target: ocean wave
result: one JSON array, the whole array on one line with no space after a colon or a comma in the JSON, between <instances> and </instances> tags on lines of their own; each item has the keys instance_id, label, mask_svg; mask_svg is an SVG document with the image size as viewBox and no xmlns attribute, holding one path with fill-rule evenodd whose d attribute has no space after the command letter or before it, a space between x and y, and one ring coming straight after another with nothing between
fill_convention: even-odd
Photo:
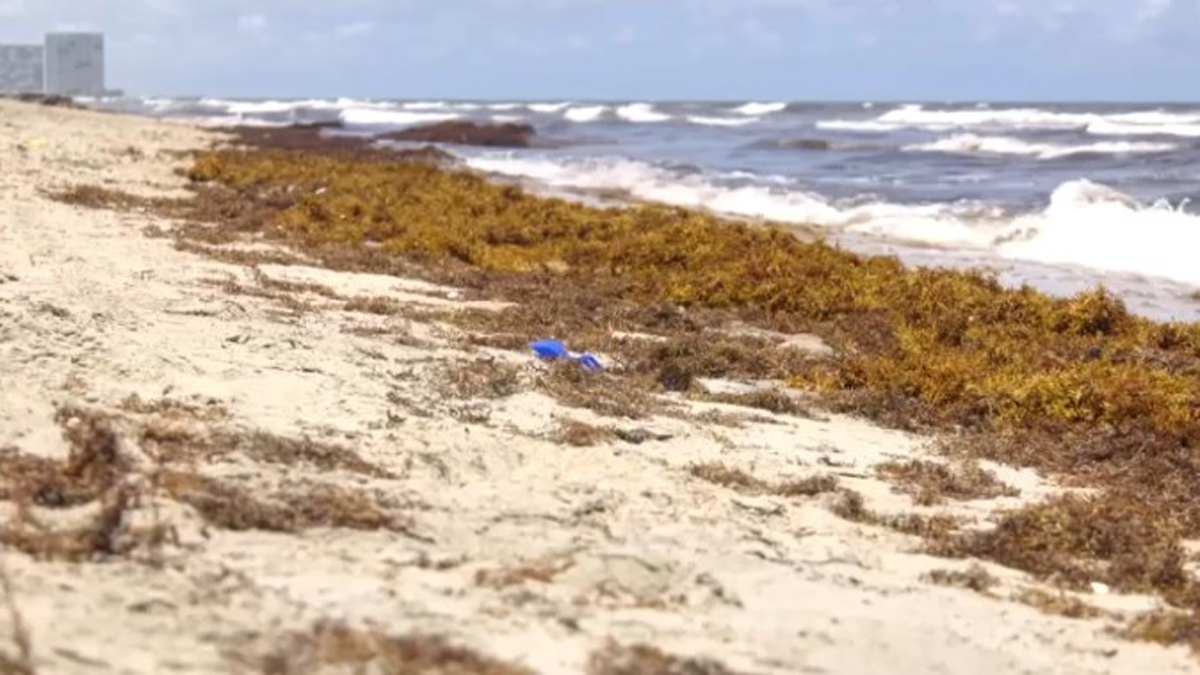
<instances>
[{"instance_id":1,"label":"ocean wave","mask_svg":"<svg viewBox=\"0 0 1200 675\"><path fill-rule=\"evenodd\" d=\"M961 154L984 154L1025 156L1046 160L1058 159L1087 154L1099 154L1112 155L1168 152L1178 149L1176 145L1167 143L1131 142L1120 141L1104 142L1079 145L1065 145L1031 142L1016 138L999 136L982 136L971 134L959 134L927 143L910 145L902 148L907 151Z\"/></svg>"},{"instance_id":2,"label":"ocean wave","mask_svg":"<svg viewBox=\"0 0 1200 675\"><path fill-rule=\"evenodd\" d=\"M620 191L639 199L707 210L727 215L822 227L830 231L933 246L1038 263L1063 264L1170 279L1200 285L1200 267L1194 262L1194 251L1200 249L1200 217L1165 204L1144 205L1118 191L1081 179L1059 185L1045 208L1014 215L994 206L974 203L906 205L881 201L838 203L791 183L728 181L709 175L675 171L627 159L585 159L557 161L508 155L469 157L468 164L477 170L527 178L552 187Z\"/></svg>"},{"instance_id":3,"label":"ocean wave","mask_svg":"<svg viewBox=\"0 0 1200 675\"><path fill-rule=\"evenodd\" d=\"M416 102L409 102L402 105L403 109L407 110L418 111L443 110L450 108L450 103L443 101L420 101Z\"/></svg>"},{"instance_id":4,"label":"ocean wave","mask_svg":"<svg viewBox=\"0 0 1200 675\"><path fill-rule=\"evenodd\" d=\"M565 112L564 117L572 122L581 123L592 122L601 118L608 110L608 106L587 106L585 107L576 107L570 108Z\"/></svg>"},{"instance_id":5,"label":"ocean wave","mask_svg":"<svg viewBox=\"0 0 1200 675\"><path fill-rule=\"evenodd\" d=\"M786 109L787 104L783 102L759 103L761 102L751 102L732 109L737 113L748 116L756 117L780 112Z\"/></svg>"},{"instance_id":6,"label":"ocean wave","mask_svg":"<svg viewBox=\"0 0 1200 675\"><path fill-rule=\"evenodd\" d=\"M928 110L920 105L905 105L871 119L861 120L820 120L816 125L819 129L859 132L888 132L905 129L915 129L939 132L966 129L1023 129L1066 130L1081 129L1097 135L1157 135L1200 136L1200 113L1174 113L1158 110L1108 114L1065 112L1028 108L1002 109L979 108L968 110Z\"/></svg>"},{"instance_id":7,"label":"ocean wave","mask_svg":"<svg viewBox=\"0 0 1200 675\"><path fill-rule=\"evenodd\" d=\"M760 122L762 118L756 117L747 117L735 118L721 117L699 116L689 116L687 119L689 123L706 126L731 127L738 127Z\"/></svg>"},{"instance_id":8,"label":"ocean wave","mask_svg":"<svg viewBox=\"0 0 1200 675\"><path fill-rule=\"evenodd\" d=\"M1165 203L1145 205L1113 189L1085 180L1078 180L1061 185L1052 195L1049 206L1042 212L1017 219L1013 229L1027 235L998 245L998 252L1005 257L1051 264L1065 264L1170 279L1190 284L1200 284L1200 266L1196 265L1194 252L1200 248L1200 217Z\"/></svg>"},{"instance_id":9,"label":"ocean wave","mask_svg":"<svg viewBox=\"0 0 1200 675\"><path fill-rule=\"evenodd\" d=\"M232 127L237 126L246 127L276 128L290 126L291 122L272 121L245 117L241 115L219 115L197 116L184 115L183 116L164 118L165 121L172 123L193 125L201 127Z\"/></svg>"},{"instance_id":10,"label":"ocean wave","mask_svg":"<svg viewBox=\"0 0 1200 675\"><path fill-rule=\"evenodd\" d=\"M571 102L562 102L558 103L537 103L528 105L528 108L534 112L544 114L552 114L560 112L570 106Z\"/></svg>"},{"instance_id":11,"label":"ocean wave","mask_svg":"<svg viewBox=\"0 0 1200 675\"><path fill-rule=\"evenodd\" d=\"M613 158L597 158L558 161L543 159L498 155L467 158L468 165L480 171L527 178L552 187L623 192L639 199L680 206L703 209L724 215L763 219L784 223L815 225L838 231L889 236L926 243L985 248L999 233L977 230L971 222L981 210L975 206L948 207L941 205L904 205L881 202L846 207L838 206L820 195L777 181L754 184L725 184L701 173L676 171L632 160Z\"/></svg>"},{"instance_id":12,"label":"ocean wave","mask_svg":"<svg viewBox=\"0 0 1200 675\"><path fill-rule=\"evenodd\" d=\"M1091 114L1062 113L1031 108L998 110L984 109L960 110L926 110L923 106L913 104L891 110L871 120L824 120L817 123L818 128L830 130L859 131L893 131L903 129L919 129L938 131L977 127L990 128L1019 128L1064 129L1081 128L1096 120L1096 116Z\"/></svg>"},{"instance_id":13,"label":"ocean wave","mask_svg":"<svg viewBox=\"0 0 1200 675\"><path fill-rule=\"evenodd\" d=\"M215 109L221 113L232 115L260 115L288 113L303 109L330 111L351 108L363 108L378 109L391 108L391 104L346 98L330 99L266 100L245 100L213 98L209 97L193 101L185 99L153 98L142 99L142 103L153 108L157 111L165 111L175 108L186 108L197 107Z\"/></svg>"},{"instance_id":14,"label":"ocean wave","mask_svg":"<svg viewBox=\"0 0 1200 675\"><path fill-rule=\"evenodd\" d=\"M617 109L617 115L622 119L630 122L639 123L655 123L670 120L671 116L657 111L650 103L633 103L622 106Z\"/></svg>"},{"instance_id":15,"label":"ocean wave","mask_svg":"<svg viewBox=\"0 0 1200 675\"><path fill-rule=\"evenodd\" d=\"M1150 135L1200 138L1200 122L1176 122L1170 123L1148 124L1115 120L1099 120L1088 125L1086 129L1089 134L1103 136L1141 136Z\"/></svg>"},{"instance_id":16,"label":"ocean wave","mask_svg":"<svg viewBox=\"0 0 1200 675\"><path fill-rule=\"evenodd\" d=\"M353 125L380 126L407 126L458 119L461 115L451 112L419 112L396 110L384 110L373 108L356 108L342 110L339 117L343 123Z\"/></svg>"}]
</instances>

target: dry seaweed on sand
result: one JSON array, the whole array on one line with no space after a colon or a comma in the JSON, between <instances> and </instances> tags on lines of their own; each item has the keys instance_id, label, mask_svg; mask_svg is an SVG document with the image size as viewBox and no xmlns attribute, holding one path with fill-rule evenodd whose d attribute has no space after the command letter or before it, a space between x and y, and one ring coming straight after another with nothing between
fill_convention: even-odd
<instances>
[{"instance_id":1,"label":"dry seaweed on sand","mask_svg":"<svg viewBox=\"0 0 1200 675\"><path fill-rule=\"evenodd\" d=\"M752 494L762 494L785 497L812 497L820 494L833 492L838 489L838 482L835 476L819 475L778 482L769 482L758 478L740 469L723 464L710 463L694 465L688 470L693 476L705 481L741 492Z\"/></svg>"},{"instance_id":2,"label":"dry seaweed on sand","mask_svg":"<svg viewBox=\"0 0 1200 675\"><path fill-rule=\"evenodd\" d=\"M939 569L922 576L922 581L942 586L965 588L980 593L986 594L994 587L999 584L999 580L985 568L977 563L974 563L964 571Z\"/></svg>"},{"instance_id":3,"label":"dry seaweed on sand","mask_svg":"<svg viewBox=\"0 0 1200 675\"><path fill-rule=\"evenodd\" d=\"M71 408L62 408L57 416L71 451L64 462L28 456L11 449L0 452L0 498L12 501L16 508L14 516L0 525L0 543L40 559L73 561L77 562L124 554L140 546L160 544L166 535L165 529L157 526L142 530L131 530L126 517L140 491L126 479L131 469L119 446L119 439L111 420L104 415ZM62 509L86 505L92 506L92 512L75 523L49 525L36 515L36 509Z\"/></svg>"},{"instance_id":4,"label":"dry seaweed on sand","mask_svg":"<svg viewBox=\"0 0 1200 675\"><path fill-rule=\"evenodd\" d=\"M1167 645L1180 644L1188 645L1195 651L1200 653L1200 612L1193 610L1189 612L1182 612L1168 609L1151 612L1136 617L1117 633L1128 639Z\"/></svg>"},{"instance_id":5,"label":"dry seaweed on sand","mask_svg":"<svg viewBox=\"0 0 1200 675\"><path fill-rule=\"evenodd\" d=\"M638 420L664 410L667 404L653 397L646 389L630 382L630 378L601 373L588 372L571 362L551 362L535 379L535 385L566 407L583 408L605 417Z\"/></svg>"},{"instance_id":6,"label":"dry seaweed on sand","mask_svg":"<svg viewBox=\"0 0 1200 675\"><path fill-rule=\"evenodd\" d=\"M587 670L588 675L734 675L734 672L719 662L704 658L688 658L669 654L655 647L647 645L638 645L627 647L611 644L606 647L593 653L588 661Z\"/></svg>"},{"instance_id":7,"label":"dry seaweed on sand","mask_svg":"<svg viewBox=\"0 0 1200 675\"><path fill-rule=\"evenodd\" d=\"M293 532L320 527L332 527L361 530L388 530L410 534L410 524L405 518L388 512L364 492L321 483L293 486L286 490L265 493L228 481L187 471L166 471L159 478L160 487L170 498L195 508L210 525L233 531L258 530L280 532Z\"/></svg>"},{"instance_id":8,"label":"dry seaweed on sand","mask_svg":"<svg viewBox=\"0 0 1200 675\"><path fill-rule=\"evenodd\" d=\"M815 414L806 406L787 392L771 389L767 390L744 393L734 393L712 394L703 397L703 400L757 409L780 415L788 415L809 418L814 418Z\"/></svg>"},{"instance_id":9,"label":"dry seaweed on sand","mask_svg":"<svg viewBox=\"0 0 1200 675\"><path fill-rule=\"evenodd\" d=\"M242 653L233 654L233 660L257 667L261 672L273 675L314 675L335 669L340 672L375 672L399 675L534 675L529 669L489 657L468 648L454 645L444 637L425 635L390 636L374 630L358 629L340 623L320 622L307 633L289 635L263 656L253 656Z\"/></svg>"},{"instance_id":10,"label":"dry seaweed on sand","mask_svg":"<svg viewBox=\"0 0 1200 675\"><path fill-rule=\"evenodd\" d=\"M1086 619L1099 618L1105 616L1105 612L1063 591L1053 593L1038 589L1025 589L1013 597L1016 601L1034 608L1045 614L1074 619Z\"/></svg>"},{"instance_id":11,"label":"dry seaweed on sand","mask_svg":"<svg viewBox=\"0 0 1200 675\"><path fill-rule=\"evenodd\" d=\"M947 498L962 501L1020 495L1018 491L998 481L994 475L973 462L963 462L953 465L924 460L911 460L907 462L889 462L876 466L876 471L883 479L895 482L899 490L912 494L915 502L922 506L937 505Z\"/></svg>"},{"instance_id":12,"label":"dry seaweed on sand","mask_svg":"<svg viewBox=\"0 0 1200 675\"><path fill-rule=\"evenodd\" d=\"M585 447L592 446L615 440L619 437L613 430L573 420L566 420L561 422L553 435L553 439L558 442L577 447Z\"/></svg>"},{"instance_id":13,"label":"dry seaweed on sand","mask_svg":"<svg viewBox=\"0 0 1200 675\"><path fill-rule=\"evenodd\" d=\"M1098 497L1065 496L1004 514L993 529L968 532L934 545L932 551L943 555L985 558L1035 574L1071 588L1087 588L1091 582L1103 582L1119 590L1131 592L1159 592L1176 601L1194 602L1195 583L1184 570L1185 556L1179 540L1183 524L1143 500L1106 495Z\"/></svg>"}]
</instances>

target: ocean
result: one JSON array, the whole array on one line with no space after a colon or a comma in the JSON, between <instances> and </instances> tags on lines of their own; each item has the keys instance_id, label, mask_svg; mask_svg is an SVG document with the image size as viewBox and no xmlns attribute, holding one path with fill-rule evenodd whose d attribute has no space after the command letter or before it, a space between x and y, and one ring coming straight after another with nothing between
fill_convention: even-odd
<instances>
[{"instance_id":1,"label":"ocean","mask_svg":"<svg viewBox=\"0 0 1200 675\"><path fill-rule=\"evenodd\" d=\"M369 134L451 119L534 124L544 147L506 150L454 146L451 151L477 170L522 179L555 191L593 191L710 210L727 215L815 227L831 242L864 253L897 255L910 264L985 269L1009 285L1029 284L1053 294L1070 294L1102 284L1122 297L1132 310L1162 320L1200 321L1200 212L1200 104L1070 104L543 101L390 101L345 99L273 100L141 97L84 100L89 105L211 125L343 122L346 133Z\"/></svg>"}]
</instances>

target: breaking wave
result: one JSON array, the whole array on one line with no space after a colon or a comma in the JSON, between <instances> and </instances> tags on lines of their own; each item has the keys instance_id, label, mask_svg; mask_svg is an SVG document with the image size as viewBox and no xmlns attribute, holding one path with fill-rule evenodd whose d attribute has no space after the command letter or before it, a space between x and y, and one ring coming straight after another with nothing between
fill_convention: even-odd
<instances>
[{"instance_id":1,"label":"breaking wave","mask_svg":"<svg viewBox=\"0 0 1200 675\"><path fill-rule=\"evenodd\" d=\"M910 145L902 148L907 151L961 154L980 154L1026 156L1038 159L1049 160L1085 155L1113 155L1169 152L1178 149L1177 145L1165 143L1114 141L1075 145L1030 142L1021 139L1001 136L982 136L971 134L959 134L927 143Z\"/></svg>"},{"instance_id":2,"label":"breaking wave","mask_svg":"<svg viewBox=\"0 0 1200 675\"><path fill-rule=\"evenodd\" d=\"M1080 130L1097 135L1152 135L1200 137L1200 113L1174 113L1159 110L1108 114L1052 111L1033 108L998 109L980 108L965 110L928 110L920 105L905 105L871 119L859 120L834 119L817 121L816 127L827 130L882 133L906 129L915 129L935 132L972 129L985 130Z\"/></svg>"},{"instance_id":3,"label":"breaking wave","mask_svg":"<svg viewBox=\"0 0 1200 675\"><path fill-rule=\"evenodd\" d=\"M738 127L760 122L762 118L754 117L743 117L737 118L721 117L699 116L690 116L687 118L689 123L707 126L730 127Z\"/></svg>"},{"instance_id":4,"label":"breaking wave","mask_svg":"<svg viewBox=\"0 0 1200 675\"><path fill-rule=\"evenodd\" d=\"M342 110L339 116L342 122L349 125L380 126L407 126L458 119L461 115L451 112L419 112L356 107Z\"/></svg>"},{"instance_id":5,"label":"breaking wave","mask_svg":"<svg viewBox=\"0 0 1200 675\"><path fill-rule=\"evenodd\" d=\"M1006 257L1052 264L1066 264L1166 278L1191 284L1200 284L1200 266L1196 265L1194 253L1200 246L1200 217L1164 202L1145 206L1116 190L1084 180L1065 183L1054 192L1046 210L1017 219L1014 230L1024 236L1000 245L997 251Z\"/></svg>"},{"instance_id":6,"label":"breaking wave","mask_svg":"<svg viewBox=\"0 0 1200 675\"><path fill-rule=\"evenodd\" d=\"M734 111L740 114L750 116L761 116L780 112L786 109L787 104L782 102L764 103L754 102L750 102L735 108Z\"/></svg>"},{"instance_id":7,"label":"breaking wave","mask_svg":"<svg viewBox=\"0 0 1200 675\"><path fill-rule=\"evenodd\" d=\"M527 178L551 187L622 192L638 199L707 210L726 215L817 226L838 233L873 236L889 240L974 251L1011 259L1053 264L1064 264L1171 279L1186 283L1200 283L1200 268L1194 261L1194 250L1200 250L1200 217L1166 204L1145 205L1115 190L1083 179L1060 184L1044 209L1016 213L977 203L907 205L881 201L862 203L838 203L788 181L732 181L730 177L681 172L627 159L580 159L559 161L501 155L469 157L468 164L477 170Z\"/></svg>"},{"instance_id":8,"label":"breaking wave","mask_svg":"<svg viewBox=\"0 0 1200 675\"><path fill-rule=\"evenodd\" d=\"M559 112L569 107L572 103L568 102L561 102L559 103L537 103L528 105L529 109L534 112L544 114L551 114Z\"/></svg>"},{"instance_id":9,"label":"breaking wave","mask_svg":"<svg viewBox=\"0 0 1200 675\"><path fill-rule=\"evenodd\" d=\"M1089 134L1105 136L1139 136L1152 135L1175 136L1193 138L1200 138L1200 118L1195 122L1170 122L1158 124L1150 124L1110 119L1099 120L1088 125L1087 130Z\"/></svg>"},{"instance_id":10,"label":"breaking wave","mask_svg":"<svg viewBox=\"0 0 1200 675\"><path fill-rule=\"evenodd\" d=\"M652 104L646 103L634 103L619 107L616 114L622 119L630 122L639 123L652 123L663 122L671 119L671 116L657 111Z\"/></svg>"},{"instance_id":11,"label":"breaking wave","mask_svg":"<svg viewBox=\"0 0 1200 675\"><path fill-rule=\"evenodd\" d=\"M608 110L608 106L587 106L583 107L576 107L568 109L563 116L572 122L581 123L592 122L601 118Z\"/></svg>"}]
</instances>

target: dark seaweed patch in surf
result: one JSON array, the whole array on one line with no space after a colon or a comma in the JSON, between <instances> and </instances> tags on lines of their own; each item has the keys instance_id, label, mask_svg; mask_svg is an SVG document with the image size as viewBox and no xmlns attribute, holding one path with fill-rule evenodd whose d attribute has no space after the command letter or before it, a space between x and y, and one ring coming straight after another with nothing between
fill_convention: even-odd
<instances>
[{"instance_id":1,"label":"dark seaweed patch in surf","mask_svg":"<svg viewBox=\"0 0 1200 675\"><path fill-rule=\"evenodd\" d=\"M822 153L827 152L864 153L894 151L896 147L878 143L853 142L819 137L788 137L764 139L745 144L743 148L753 150L781 151Z\"/></svg>"}]
</instances>

